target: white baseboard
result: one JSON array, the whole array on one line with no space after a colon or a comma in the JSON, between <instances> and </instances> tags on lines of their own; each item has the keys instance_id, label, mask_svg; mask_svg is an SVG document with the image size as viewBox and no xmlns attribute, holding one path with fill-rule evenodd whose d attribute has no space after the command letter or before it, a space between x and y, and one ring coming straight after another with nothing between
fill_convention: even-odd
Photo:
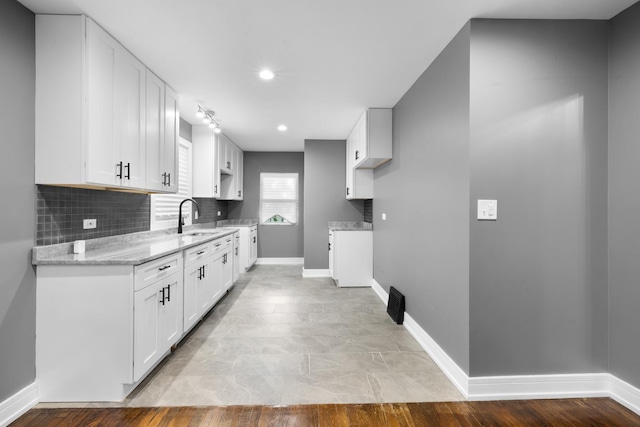
<instances>
[{"instance_id":1,"label":"white baseboard","mask_svg":"<svg viewBox=\"0 0 640 427\"><path fill-rule=\"evenodd\" d=\"M375 279L372 279L372 283L371 286L374 291L382 301L386 306L388 302L388 294Z\"/></svg>"},{"instance_id":2,"label":"white baseboard","mask_svg":"<svg viewBox=\"0 0 640 427\"><path fill-rule=\"evenodd\" d=\"M469 401L492 400L542 399L569 398L609 397L636 413L640 415L640 389L635 387L608 373L598 373L554 375L505 376L481 377L469 377L409 314L405 312L404 321L405 327L463 395ZM388 293L373 279L372 288L384 303L388 303Z\"/></svg>"},{"instance_id":3,"label":"white baseboard","mask_svg":"<svg viewBox=\"0 0 640 427\"><path fill-rule=\"evenodd\" d=\"M622 405L640 415L640 389L635 387L612 375L610 375L611 380L609 386L610 397Z\"/></svg>"},{"instance_id":4,"label":"white baseboard","mask_svg":"<svg viewBox=\"0 0 640 427\"><path fill-rule=\"evenodd\" d=\"M469 377L441 347L437 343L425 330L421 328L409 314L405 312L404 319L404 326L440 368L462 395L469 399Z\"/></svg>"},{"instance_id":5,"label":"white baseboard","mask_svg":"<svg viewBox=\"0 0 640 427\"><path fill-rule=\"evenodd\" d=\"M38 394L37 383L34 382L21 390L17 393L0 403L0 426L3 427L14 421L38 403Z\"/></svg>"},{"instance_id":6,"label":"white baseboard","mask_svg":"<svg viewBox=\"0 0 640 427\"><path fill-rule=\"evenodd\" d=\"M522 376L469 377L469 400L506 400L529 399L575 398L590 397L610 397L609 386L612 375L604 373L581 374L538 375Z\"/></svg>"},{"instance_id":7,"label":"white baseboard","mask_svg":"<svg viewBox=\"0 0 640 427\"><path fill-rule=\"evenodd\" d=\"M303 268L303 278L310 278L327 277L331 277L331 274L329 269L307 269Z\"/></svg>"},{"instance_id":8,"label":"white baseboard","mask_svg":"<svg viewBox=\"0 0 640 427\"><path fill-rule=\"evenodd\" d=\"M256 265L300 265L304 264L304 258L258 258L256 261Z\"/></svg>"}]
</instances>

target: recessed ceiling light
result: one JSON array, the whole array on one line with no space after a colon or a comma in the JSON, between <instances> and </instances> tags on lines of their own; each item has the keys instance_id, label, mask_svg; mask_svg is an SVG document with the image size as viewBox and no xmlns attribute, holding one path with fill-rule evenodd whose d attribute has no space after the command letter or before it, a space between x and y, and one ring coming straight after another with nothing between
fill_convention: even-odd
<instances>
[{"instance_id":1,"label":"recessed ceiling light","mask_svg":"<svg viewBox=\"0 0 640 427\"><path fill-rule=\"evenodd\" d=\"M273 79L275 75L274 74L271 70L265 69L261 71L260 70L259 77L265 80L269 80Z\"/></svg>"},{"instance_id":2,"label":"recessed ceiling light","mask_svg":"<svg viewBox=\"0 0 640 427\"><path fill-rule=\"evenodd\" d=\"M283 132L287 130L287 126L282 124L277 127L277 129L282 132Z\"/></svg>"}]
</instances>

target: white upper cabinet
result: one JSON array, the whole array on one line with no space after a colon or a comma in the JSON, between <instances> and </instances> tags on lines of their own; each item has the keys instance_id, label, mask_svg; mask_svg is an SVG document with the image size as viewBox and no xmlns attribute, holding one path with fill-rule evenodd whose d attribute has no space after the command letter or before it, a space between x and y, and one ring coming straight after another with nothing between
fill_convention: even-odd
<instances>
[{"instance_id":1,"label":"white upper cabinet","mask_svg":"<svg viewBox=\"0 0 640 427\"><path fill-rule=\"evenodd\" d=\"M219 140L220 144L219 152L226 152L226 159L224 163L227 167L224 171L221 167L221 189L220 200L243 200L243 151L234 144L233 142L223 135Z\"/></svg>"},{"instance_id":2,"label":"white upper cabinet","mask_svg":"<svg viewBox=\"0 0 640 427\"><path fill-rule=\"evenodd\" d=\"M36 183L94 188L131 189L145 191L162 190L153 181L147 182L148 168L152 171L159 167L154 161L149 163L147 147L147 68L94 22L85 16L47 15L36 15ZM164 123L155 123L152 132L163 134ZM159 136L155 134L149 138L155 143ZM163 95L160 106L163 110L165 101Z\"/></svg>"},{"instance_id":3,"label":"white upper cabinet","mask_svg":"<svg viewBox=\"0 0 640 427\"><path fill-rule=\"evenodd\" d=\"M146 96L146 155L147 169L146 184L148 189L155 190L159 192L176 192L178 187L177 160L179 117L178 97L173 90L147 69Z\"/></svg>"},{"instance_id":4,"label":"white upper cabinet","mask_svg":"<svg viewBox=\"0 0 640 427\"><path fill-rule=\"evenodd\" d=\"M235 145L223 134L219 134L218 142L219 164L220 169L221 173L226 174L233 174L233 157L234 149Z\"/></svg>"},{"instance_id":5,"label":"white upper cabinet","mask_svg":"<svg viewBox=\"0 0 640 427\"><path fill-rule=\"evenodd\" d=\"M392 109L371 108L366 110L357 123L352 132L355 142L350 153L351 159L355 168L375 168L379 166L392 158Z\"/></svg>"},{"instance_id":6,"label":"white upper cabinet","mask_svg":"<svg viewBox=\"0 0 640 427\"><path fill-rule=\"evenodd\" d=\"M346 198L350 200L357 199L371 199L374 197L373 184L373 169L355 169L355 156L351 155L357 151L357 145L360 143L359 138L359 132L352 132L347 139L346 146Z\"/></svg>"},{"instance_id":7,"label":"white upper cabinet","mask_svg":"<svg viewBox=\"0 0 640 427\"><path fill-rule=\"evenodd\" d=\"M366 110L360 118L347 138L346 147L346 199L370 199L374 198L373 175L373 169L390 160L392 156L392 109L380 109L372 108Z\"/></svg>"},{"instance_id":8,"label":"white upper cabinet","mask_svg":"<svg viewBox=\"0 0 640 427\"><path fill-rule=\"evenodd\" d=\"M164 110L165 86L164 82L151 72L147 70L146 79L146 140L147 150L146 159L149 165L147 169L147 184L148 188L156 190L164 190L165 178L162 174L165 173L162 168L162 162L164 143Z\"/></svg>"},{"instance_id":9,"label":"white upper cabinet","mask_svg":"<svg viewBox=\"0 0 640 427\"><path fill-rule=\"evenodd\" d=\"M218 154L218 135L208 125L198 125L192 127L193 172L193 197L207 197L220 198L220 172Z\"/></svg>"},{"instance_id":10,"label":"white upper cabinet","mask_svg":"<svg viewBox=\"0 0 640 427\"><path fill-rule=\"evenodd\" d=\"M178 158L179 136L179 122L180 118L179 109L179 96L169 86L165 86L165 92L164 145L162 151L161 165L163 165L162 169L164 186L165 190L174 193L178 191Z\"/></svg>"},{"instance_id":11,"label":"white upper cabinet","mask_svg":"<svg viewBox=\"0 0 640 427\"><path fill-rule=\"evenodd\" d=\"M222 200L243 200L243 151L223 134L216 134L206 124L192 127L193 167L193 197L213 197Z\"/></svg>"}]
</instances>

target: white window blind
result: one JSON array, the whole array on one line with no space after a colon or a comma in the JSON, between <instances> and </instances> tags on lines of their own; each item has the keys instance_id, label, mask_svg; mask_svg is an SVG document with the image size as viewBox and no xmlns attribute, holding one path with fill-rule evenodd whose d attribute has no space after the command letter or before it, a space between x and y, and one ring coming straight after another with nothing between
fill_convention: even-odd
<instances>
[{"instance_id":1,"label":"white window blind","mask_svg":"<svg viewBox=\"0 0 640 427\"><path fill-rule=\"evenodd\" d=\"M175 194L159 194L151 196L151 228L154 229L177 227L178 210L180 202L186 198L192 198L192 185L191 172L192 166L191 143L183 139L180 139L178 154L178 192ZM191 203L183 205L183 217L186 225L191 224Z\"/></svg>"},{"instance_id":2,"label":"white window blind","mask_svg":"<svg viewBox=\"0 0 640 427\"><path fill-rule=\"evenodd\" d=\"M260 218L260 223L270 225L286 225L297 224L298 218L298 173L260 173L260 202L259 206Z\"/></svg>"}]
</instances>

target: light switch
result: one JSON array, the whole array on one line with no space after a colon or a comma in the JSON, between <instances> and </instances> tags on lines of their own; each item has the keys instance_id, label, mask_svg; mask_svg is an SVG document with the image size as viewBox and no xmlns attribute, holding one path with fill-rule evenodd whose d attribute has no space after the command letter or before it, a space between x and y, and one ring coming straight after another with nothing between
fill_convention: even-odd
<instances>
[{"instance_id":1,"label":"light switch","mask_svg":"<svg viewBox=\"0 0 640 427\"><path fill-rule=\"evenodd\" d=\"M381 218L384 222L387 218L386 213L382 213Z\"/></svg>"},{"instance_id":2,"label":"light switch","mask_svg":"<svg viewBox=\"0 0 640 427\"><path fill-rule=\"evenodd\" d=\"M478 205L477 220L489 220L493 221L497 220L497 200L478 200Z\"/></svg>"}]
</instances>

